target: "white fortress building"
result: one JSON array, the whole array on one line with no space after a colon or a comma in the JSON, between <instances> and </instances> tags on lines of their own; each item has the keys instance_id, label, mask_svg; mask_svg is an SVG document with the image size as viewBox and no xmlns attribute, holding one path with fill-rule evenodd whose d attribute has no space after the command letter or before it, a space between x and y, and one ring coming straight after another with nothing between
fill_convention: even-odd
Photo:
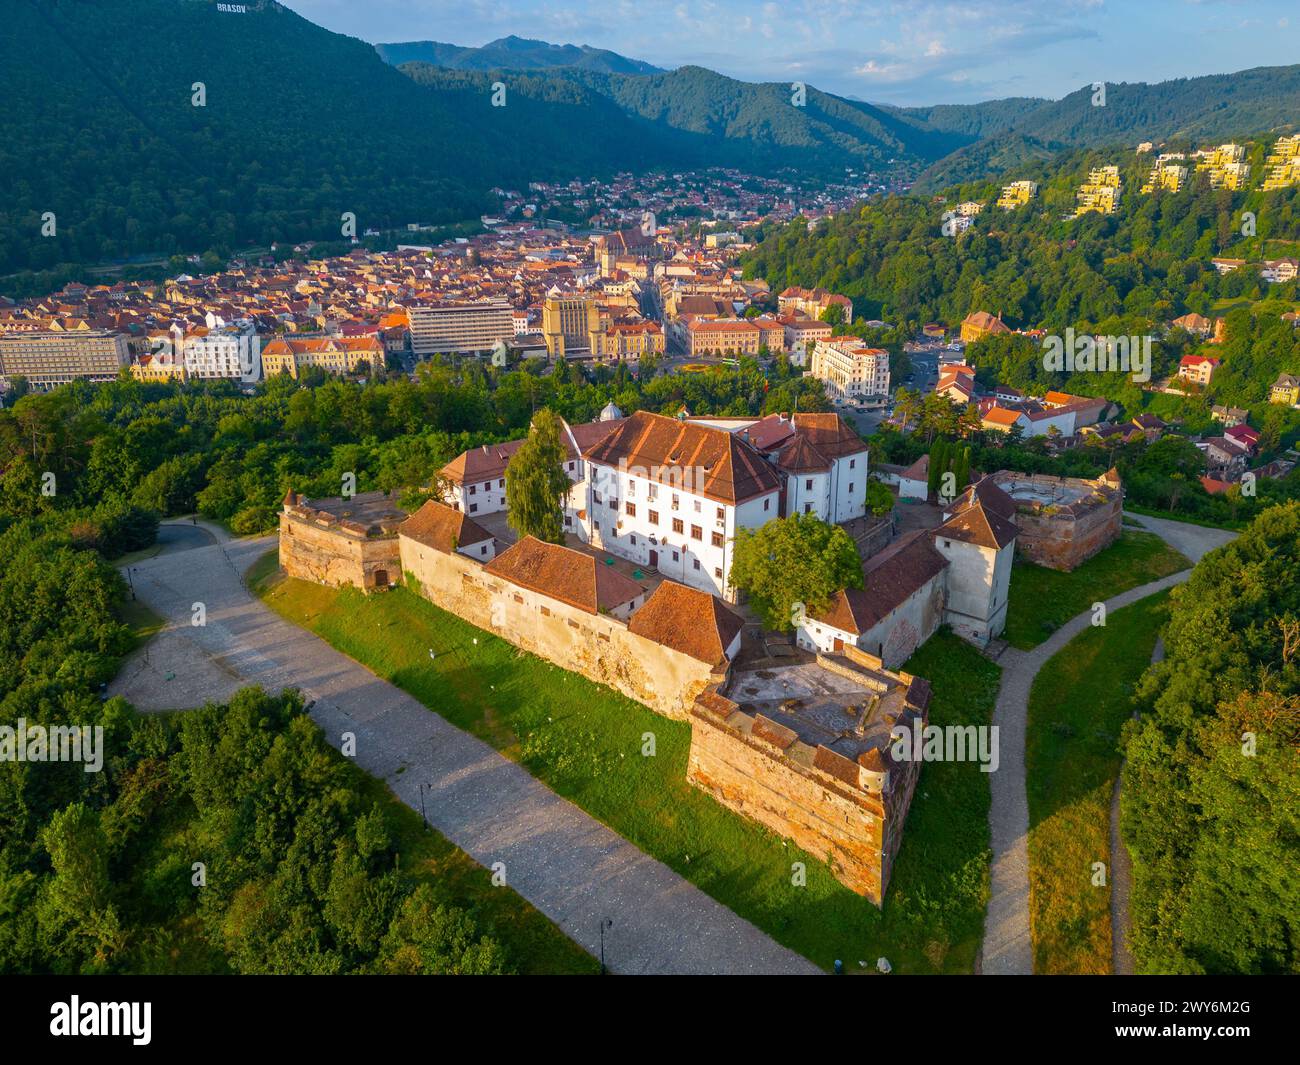
<instances>
[{"instance_id":1,"label":"white fortress building","mask_svg":"<svg viewBox=\"0 0 1300 1065\"><path fill-rule=\"evenodd\" d=\"M596 422L564 427L565 471L574 485L564 506L564 530L578 540L734 602L729 580L734 538L740 528L756 529L770 520L796 513L812 514L828 522L845 522L864 515L868 467L868 446L834 413L776 414L761 418L676 419L641 411L626 417L610 404ZM441 470L447 486L446 503L473 517L505 511L506 469L521 440L469 450Z\"/></svg>"}]
</instances>

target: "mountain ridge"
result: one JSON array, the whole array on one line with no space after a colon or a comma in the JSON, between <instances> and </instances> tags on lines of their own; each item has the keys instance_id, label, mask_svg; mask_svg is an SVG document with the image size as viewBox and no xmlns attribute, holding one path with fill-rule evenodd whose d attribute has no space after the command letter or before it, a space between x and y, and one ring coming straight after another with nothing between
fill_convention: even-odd
<instances>
[{"instance_id":1,"label":"mountain ridge","mask_svg":"<svg viewBox=\"0 0 1300 1065\"><path fill-rule=\"evenodd\" d=\"M560 44L508 35L481 46L464 46L434 41L412 41L374 44L375 49L386 63L398 67L409 62L425 62L450 69L473 70L540 70L570 67L626 74L658 74L666 71L650 63L624 56L610 50L584 45Z\"/></svg>"}]
</instances>

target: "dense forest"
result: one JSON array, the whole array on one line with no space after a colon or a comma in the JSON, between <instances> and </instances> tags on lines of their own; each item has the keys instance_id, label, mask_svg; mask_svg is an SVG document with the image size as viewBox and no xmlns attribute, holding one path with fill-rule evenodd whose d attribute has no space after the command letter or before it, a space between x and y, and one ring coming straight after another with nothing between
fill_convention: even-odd
<instances>
[{"instance_id":1,"label":"dense forest","mask_svg":"<svg viewBox=\"0 0 1300 1065\"><path fill-rule=\"evenodd\" d=\"M1300 559L1300 504L1293 503L1264 511L1238 539L1206 557L1173 596L1170 621L1164 633L1165 658L1146 674L1138 694L1143 716L1127 727L1121 826L1134 860L1133 951L1142 971L1186 973L1216 972L1295 973L1300 965L1300 881L1296 849L1300 834L1300 660L1296 656L1300 595L1293 572Z\"/></svg>"},{"instance_id":2,"label":"dense forest","mask_svg":"<svg viewBox=\"0 0 1300 1065\"><path fill-rule=\"evenodd\" d=\"M342 213L355 214L359 230L464 222L496 208L488 190L539 181L608 176L617 171L730 164L756 173L799 172L838 180L849 167L907 176L948 157L956 160L943 185L1049 156L1066 146L1129 142L1159 126L1160 133L1264 130L1295 113L1295 68L1223 76L1207 88L1198 81L1112 87L1110 104L1075 119L1079 93L1060 101L1013 100L930 108L883 108L808 88L803 106L793 106L790 84L740 82L696 66L668 72L624 73L607 57L588 65L537 67L507 76L507 106L491 107L488 73L408 63L405 75L364 42L323 30L273 0L248 0L243 12L220 11L213 0L13 0L0 41L0 94L8 102L6 136L0 144L0 276L103 263L268 247L274 243L338 238ZM1213 108L1210 91L1223 93L1232 106Z\"/></svg>"},{"instance_id":3,"label":"dense forest","mask_svg":"<svg viewBox=\"0 0 1300 1065\"><path fill-rule=\"evenodd\" d=\"M1244 193L1212 189L1205 173L1191 175L1188 190L1141 195L1137 190L1151 166L1150 156L1079 151L1022 175L1040 182L1039 196L1026 207L1008 213L991 206L1000 186L986 181L959 186L934 199L915 195L889 197L809 226L804 219L760 230L761 243L744 259L747 276L764 278L777 291L788 285L823 286L854 298L856 314L896 321L958 323L974 310L1000 314L1010 327L1125 335L1146 333L1191 310L1211 317L1217 300L1250 300L1268 294L1287 302L1296 300L1295 284L1268 289L1253 270L1240 270L1220 276L1209 261L1215 256L1255 258L1285 254L1287 242L1300 241L1300 189ZM1064 219L1089 168L1123 161L1124 196L1116 213ZM943 211L966 199L989 205L968 230L955 238L943 234ZM1243 236L1243 211L1253 213L1255 233Z\"/></svg>"},{"instance_id":4,"label":"dense forest","mask_svg":"<svg viewBox=\"0 0 1300 1065\"><path fill-rule=\"evenodd\" d=\"M1118 82L1107 83L1102 97L1091 84L1055 101L1026 101L1017 115L945 113L942 109L903 109L934 124L973 127L976 119L987 119L987 128L981 128L982 139L936 162L921 176L917 191L934 192L956 183L1002 174L1064 149L1132 147L1143 140L1192 139L1211 142L1263 133L1294 131L1300 108L1300 65L1280 67L1258 67L1234 73L1175 79L1154 84Z\"/></svg>"}]
</instances>

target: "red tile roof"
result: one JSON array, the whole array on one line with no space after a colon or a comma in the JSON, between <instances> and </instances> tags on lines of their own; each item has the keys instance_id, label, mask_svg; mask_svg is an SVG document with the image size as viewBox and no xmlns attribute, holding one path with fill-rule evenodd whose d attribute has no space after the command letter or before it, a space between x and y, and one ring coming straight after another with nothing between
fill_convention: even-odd
<instances>
[{"instance_id":1,"label":"red tile roof","mask_svg":"<svg viewBox=\"0 0 1300 1065\"><path fill-rule=\"evenodd\" d=\"M645 592L642 586L611 567L600 565L595 557L586 553L526 536L487 564L484 570L521 587L529 589L592 614L622 606Z\"/></svg>"},{"instance_id":2,"label":"red tile roof","mask_svg":"<svg viewBox=\"0 0 1300 1065\"><path fill-rule=\"evenodd\" d=\"M667 580L659 585L644 604L633 614L629 624L630 631L714 666L725 663L727 649L743 627L743 620L723 604L716 596Z\"/></svg>"},{"instance_id":3,"label":"red tile roof","mask_svg":"<svg viewBox=\"0 0 1300 1065\"><path fill-rule=\"evenodd\" d=\"M618 468L636 468L644 478L679 484L686 491L732 505L779 490L780 476L756 449L735 434L709 426L640 411L621 421L613 431L583 453L591 461Z\"/></svg>"}]
</instances>

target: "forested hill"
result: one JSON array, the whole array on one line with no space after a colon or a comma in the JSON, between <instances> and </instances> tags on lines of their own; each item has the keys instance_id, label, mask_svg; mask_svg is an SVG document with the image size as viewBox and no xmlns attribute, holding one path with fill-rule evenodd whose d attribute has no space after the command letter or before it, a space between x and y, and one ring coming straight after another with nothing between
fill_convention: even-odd
<instances>
[{"instance_id":1,"label":"forested hill","mask_svg":"<svg viewBox=\"0 0 1300 1065\"><path fill-rule=\"evenodd\" d=\"M939 195L912 194L884 198L809 226L802 219L760 230L760 242L743 260L748 275L763 278L776 290L788 285L823 286L850 296L864 315L900 320L958 322L973 310L1000 311L1011 326L1059 329L1122 314L1169 318L1190 310L1208 315L1216 298L1260 295L1258 274L1248 270L1219 277L1209 260L1218 255L1250 260L1296 254L1300 234L1300 187L1264 192L1258 188L1264 157L1274 140L1239 140L1252 163L1252 189L1239 192L1211 189L1207 173L1192 171L1182 192L1140 193L1155 159L1130 148L1066 153L1019 169L1007 176L1036 180L1039 194L1026 206L1007 213L994 205L1002 183L978 180L948 187ZM1076 204L1076 191L1092 167L1119 165L1123 191L1116 213L1067 219ZM943 233L943 212L962 200L985 205L969 230L954 238ZM1253 211L1255 233L1243 234L1241 211Z\"/></svg>"},{"instance_id":2,"label":"forested hill","mask_svg":"<svg viewBox=\"0 0 1300 1065\"><path fill-rule=\"evenodd\" d=\"M1025 108L1019 117L996 111L990 113L1006 124L999 130L995 120L979 131L984 138L935 163L917 182L917 191L932 191L956 182L1003 173L1023 163L1058 150L1097 147L1185 138L1209 140L1294 130L1300 114L1300 65L1255 68L1235 73L1173 80L1159 83L1106 83L1103 105L1094 104L1094 88L1086 86L1058 101L1041 101ZM904 111L933 126L970 131L975 123L959 109L950 114L939 108ZM974 119L989 117L976 109Z\"/></svg>"},{"instance_id":3,"label":"forested hill","mask_svg":"<svg viewBox=\"0 0 1300 1065\"><path fill-rule=\"evenodd\" d=\"M451 69L474 70L540 70L561 67L572 67L621 74L662 74L662 69L644 61L629 58L608 50L588 46L558 45L511 35L478 47L465 46L433 41L419 41L376 44L375 48L385 61L395 66L410 62L422 62Z\"/></svg>"},{"instance_id":4,"label":"forested hill","mask_svg":"<svg viewBox=\"0 0 1300 1065\"><path fill-rule=\"evenodd\" d=\"M1000 314L1010 328L1126 335L1161 334L1170 321L1188 312L1227 318L1233 340L1215 352L1226 357L1223 371L1216 379L1216 400L1245 406L1265 401L1276 374L1300 370L1299 332L1286 323L1274 334L1281 313L1299 306L1296 282L1269 286L1258 273L1260 259L1300 254L1300 188L1235 192L1211 189L1206 173L1192 173L1184 191L1142 194L1139 189L1153 163L1152 155L1126 150L1073 153L1014 173L1038 181L1040 194L1026 206L1006 213L993 205L1001 185L985 181L948 188L942 196L907 195L886 198L809 226L803 219L761 231L759 244L742 259L747 276L764 278L775 292L789 285L827 288L853 298L856 314L893 323L941 321L953 327L974 310ZM1091 167L1119 164L1124 191L1116 213L1065 219L1075 204L1075 192ZM1047 378L1032 342L1026 351L989 352L989 361L1002 363L996 379L1026 390L1068 386L1063 378ZM957 203L970 200L985 205L969 229L956 237L943 234L943 213ZM1170 372L1187 348L1179 341L1157 356L1156 374ZM1219 255L1257 264L1220 276L1210 260ZM1253 305L1261 320L1251 326L1249 309L1234 334L1231 307ZM1252 161L1261 161L1271 141L1243 142ZM1243 211L1253 214L1254 235L1243 234Z\"/></svg>"},{"instance_id":5,"label":"forested hill","mask_svg":"<svg viewBox=\"0 0 1300 1065\"><path fill-rule=\"evenodd\" d=\"M575 149L598 149L628 165L729 165L764 173L786 167L840 178L846 166L919 171L921 161L935 159L970 139L967 135L931 130L918 120L807 87L805 104L793 107L790 84L739 82L703 68L689 66L659 75L631 76L576 69L512 73L451 70L422 63L409 63L400 68L419 84L473 107L489 97L494 80L504 77L508 102L526 100L537 120L524 123L527 130L542 140L539 151L552 151L555 141L587 126Z\"/></svg>"},{"instance_id":6,"label":"forested hill","mask_svg":"<svg viewBox=\"0 0 1300 1065\"><path fill-rule=\"evenodd\" d=\"M0 96L6 104L6 135L0 141L0 275L59 264L252 246L309 238L338 239L342 213L355 213L358 229L462 221L492 209L485 190L540 180L604 176L621 169L729 163L757 170L826 168L827 176L842 176L845 165L923 166L971 136L933 133L916 120L809 90L807 108L791 107L789 85L748 85L693 67L662 75L632 76L577 69L511 75L507 107L492 107L484 73L417 68L410 77L385 62L370 44L324 30L272 0L220 6L213 0L10 0L0 41ZM55 213L56 235L41 236L43 213Z\"/></svg>"}]
</instances>

